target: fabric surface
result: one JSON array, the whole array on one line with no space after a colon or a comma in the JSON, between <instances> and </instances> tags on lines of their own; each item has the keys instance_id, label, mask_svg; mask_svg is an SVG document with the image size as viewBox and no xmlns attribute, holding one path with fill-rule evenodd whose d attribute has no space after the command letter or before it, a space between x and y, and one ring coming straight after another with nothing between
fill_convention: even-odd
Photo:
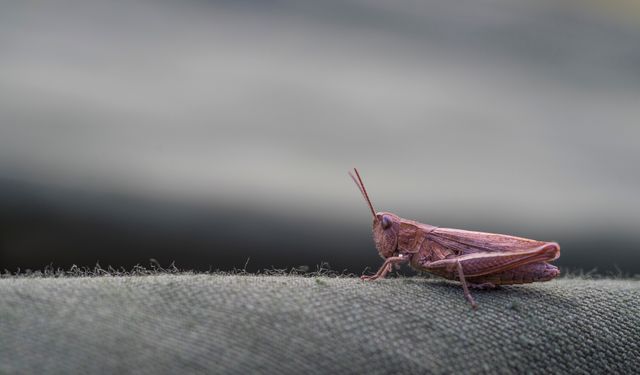
<instances>
[{"instance_id":1,"label":"fabric surface","mask_svg":"<svg viewBox=\"0 0 640 375\"><path fill-rule=\"evenodd\" d=\"M534 373L638 373L640 361L640 281L565 279L523 286L505 287L491 291L472 291L480 307L475 311L470 308L458 284L434 279L400 278L365 283L355 278L225 275L178 275L40 278L14 277L0 279L0 373L337 373Z\"/></svg>"}]
</instances>

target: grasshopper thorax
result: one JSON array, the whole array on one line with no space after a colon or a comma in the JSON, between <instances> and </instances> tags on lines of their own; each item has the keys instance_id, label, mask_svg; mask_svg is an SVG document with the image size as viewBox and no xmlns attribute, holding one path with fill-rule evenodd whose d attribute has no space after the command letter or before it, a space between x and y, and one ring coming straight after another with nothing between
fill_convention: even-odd
<instances>
[{"instance_id":1,"label":"grasshopper thorax","mask_svg":"<svg viewBox=\"0 0 640 375\"><path fill-rule=\"evenodd\" d=\"M387 212L377 212L373 222L373 236L376 247L381 257L386 258L393 256L397 250L398 238L400 227L401 218L393 213Z\"/></svg>"}]
</instances>

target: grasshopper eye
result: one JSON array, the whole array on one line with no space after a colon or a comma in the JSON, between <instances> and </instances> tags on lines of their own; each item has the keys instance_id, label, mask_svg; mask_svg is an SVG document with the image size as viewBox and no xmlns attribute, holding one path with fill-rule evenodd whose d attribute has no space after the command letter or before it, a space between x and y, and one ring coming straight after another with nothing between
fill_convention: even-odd
<instances>
[{"instance_id":1,"label":"grasshopper eye","mask_svg":"<svg viewBox=\"0 0 640 375\"><path fill-rule=\"evenodd\" d=\"M391 226L392 222L392 220L389 216L385 215L382 218L381 222L382 228L386 230L387 229Z\"/></svg>"}]
</instances>

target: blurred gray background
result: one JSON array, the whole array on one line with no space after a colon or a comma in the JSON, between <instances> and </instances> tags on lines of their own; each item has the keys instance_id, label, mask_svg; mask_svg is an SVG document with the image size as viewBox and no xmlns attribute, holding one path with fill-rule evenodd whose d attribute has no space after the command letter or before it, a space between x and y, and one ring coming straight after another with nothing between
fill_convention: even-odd
<instances>
[{"instance_id":1,"label":"blurred gray background","mask_svg":"<svg viewBox=\"0 0 640 375\"><path fill-rule=\"evenodd\" d=\"M0 269L40 269L46 266L94 265L128 267L154 259L164 266L173 261L181 268L214 269L314 266L324 260L334 268L359 273L380 264L370 233L371 216L346 170L359 167L376 208L435 225L509 234L561 242L561 268L640 274L640 172L640 5L632 0L596 1L481 0L467 1L271 1L101 1L3 2L0 6Z\"/></svg>"}]
</instances>

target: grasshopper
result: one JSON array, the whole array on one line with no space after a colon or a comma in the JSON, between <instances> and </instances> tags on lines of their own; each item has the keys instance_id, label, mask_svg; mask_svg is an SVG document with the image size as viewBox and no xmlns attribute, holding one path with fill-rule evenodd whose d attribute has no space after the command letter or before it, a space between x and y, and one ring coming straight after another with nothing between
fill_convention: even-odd
<instances>
[{"instance_id":1,"label":"grasshopper","mask_svg":"<svg viewBox=\"0 0 640 375\"><path fill-rule=\"evenodd\" d=\"M370 209L373 216L373 238L378 252L385 261L374 275L361 276L361 280L373 280L384 278L394 265L406 263L418 271L425 271L452 280L457 280L462 284L464 295L475 309L477 305L468 288L490 289L500 285L518 284L547 281L559 275L559 269L548 263L560 257L560 248L557 243L540 241L506 235L437 227L402 218L392 212L376 212L372 204L358 171L354 168L355 175L349 172L350 176L358 187Z\"/></svg>"}]
</instances>

